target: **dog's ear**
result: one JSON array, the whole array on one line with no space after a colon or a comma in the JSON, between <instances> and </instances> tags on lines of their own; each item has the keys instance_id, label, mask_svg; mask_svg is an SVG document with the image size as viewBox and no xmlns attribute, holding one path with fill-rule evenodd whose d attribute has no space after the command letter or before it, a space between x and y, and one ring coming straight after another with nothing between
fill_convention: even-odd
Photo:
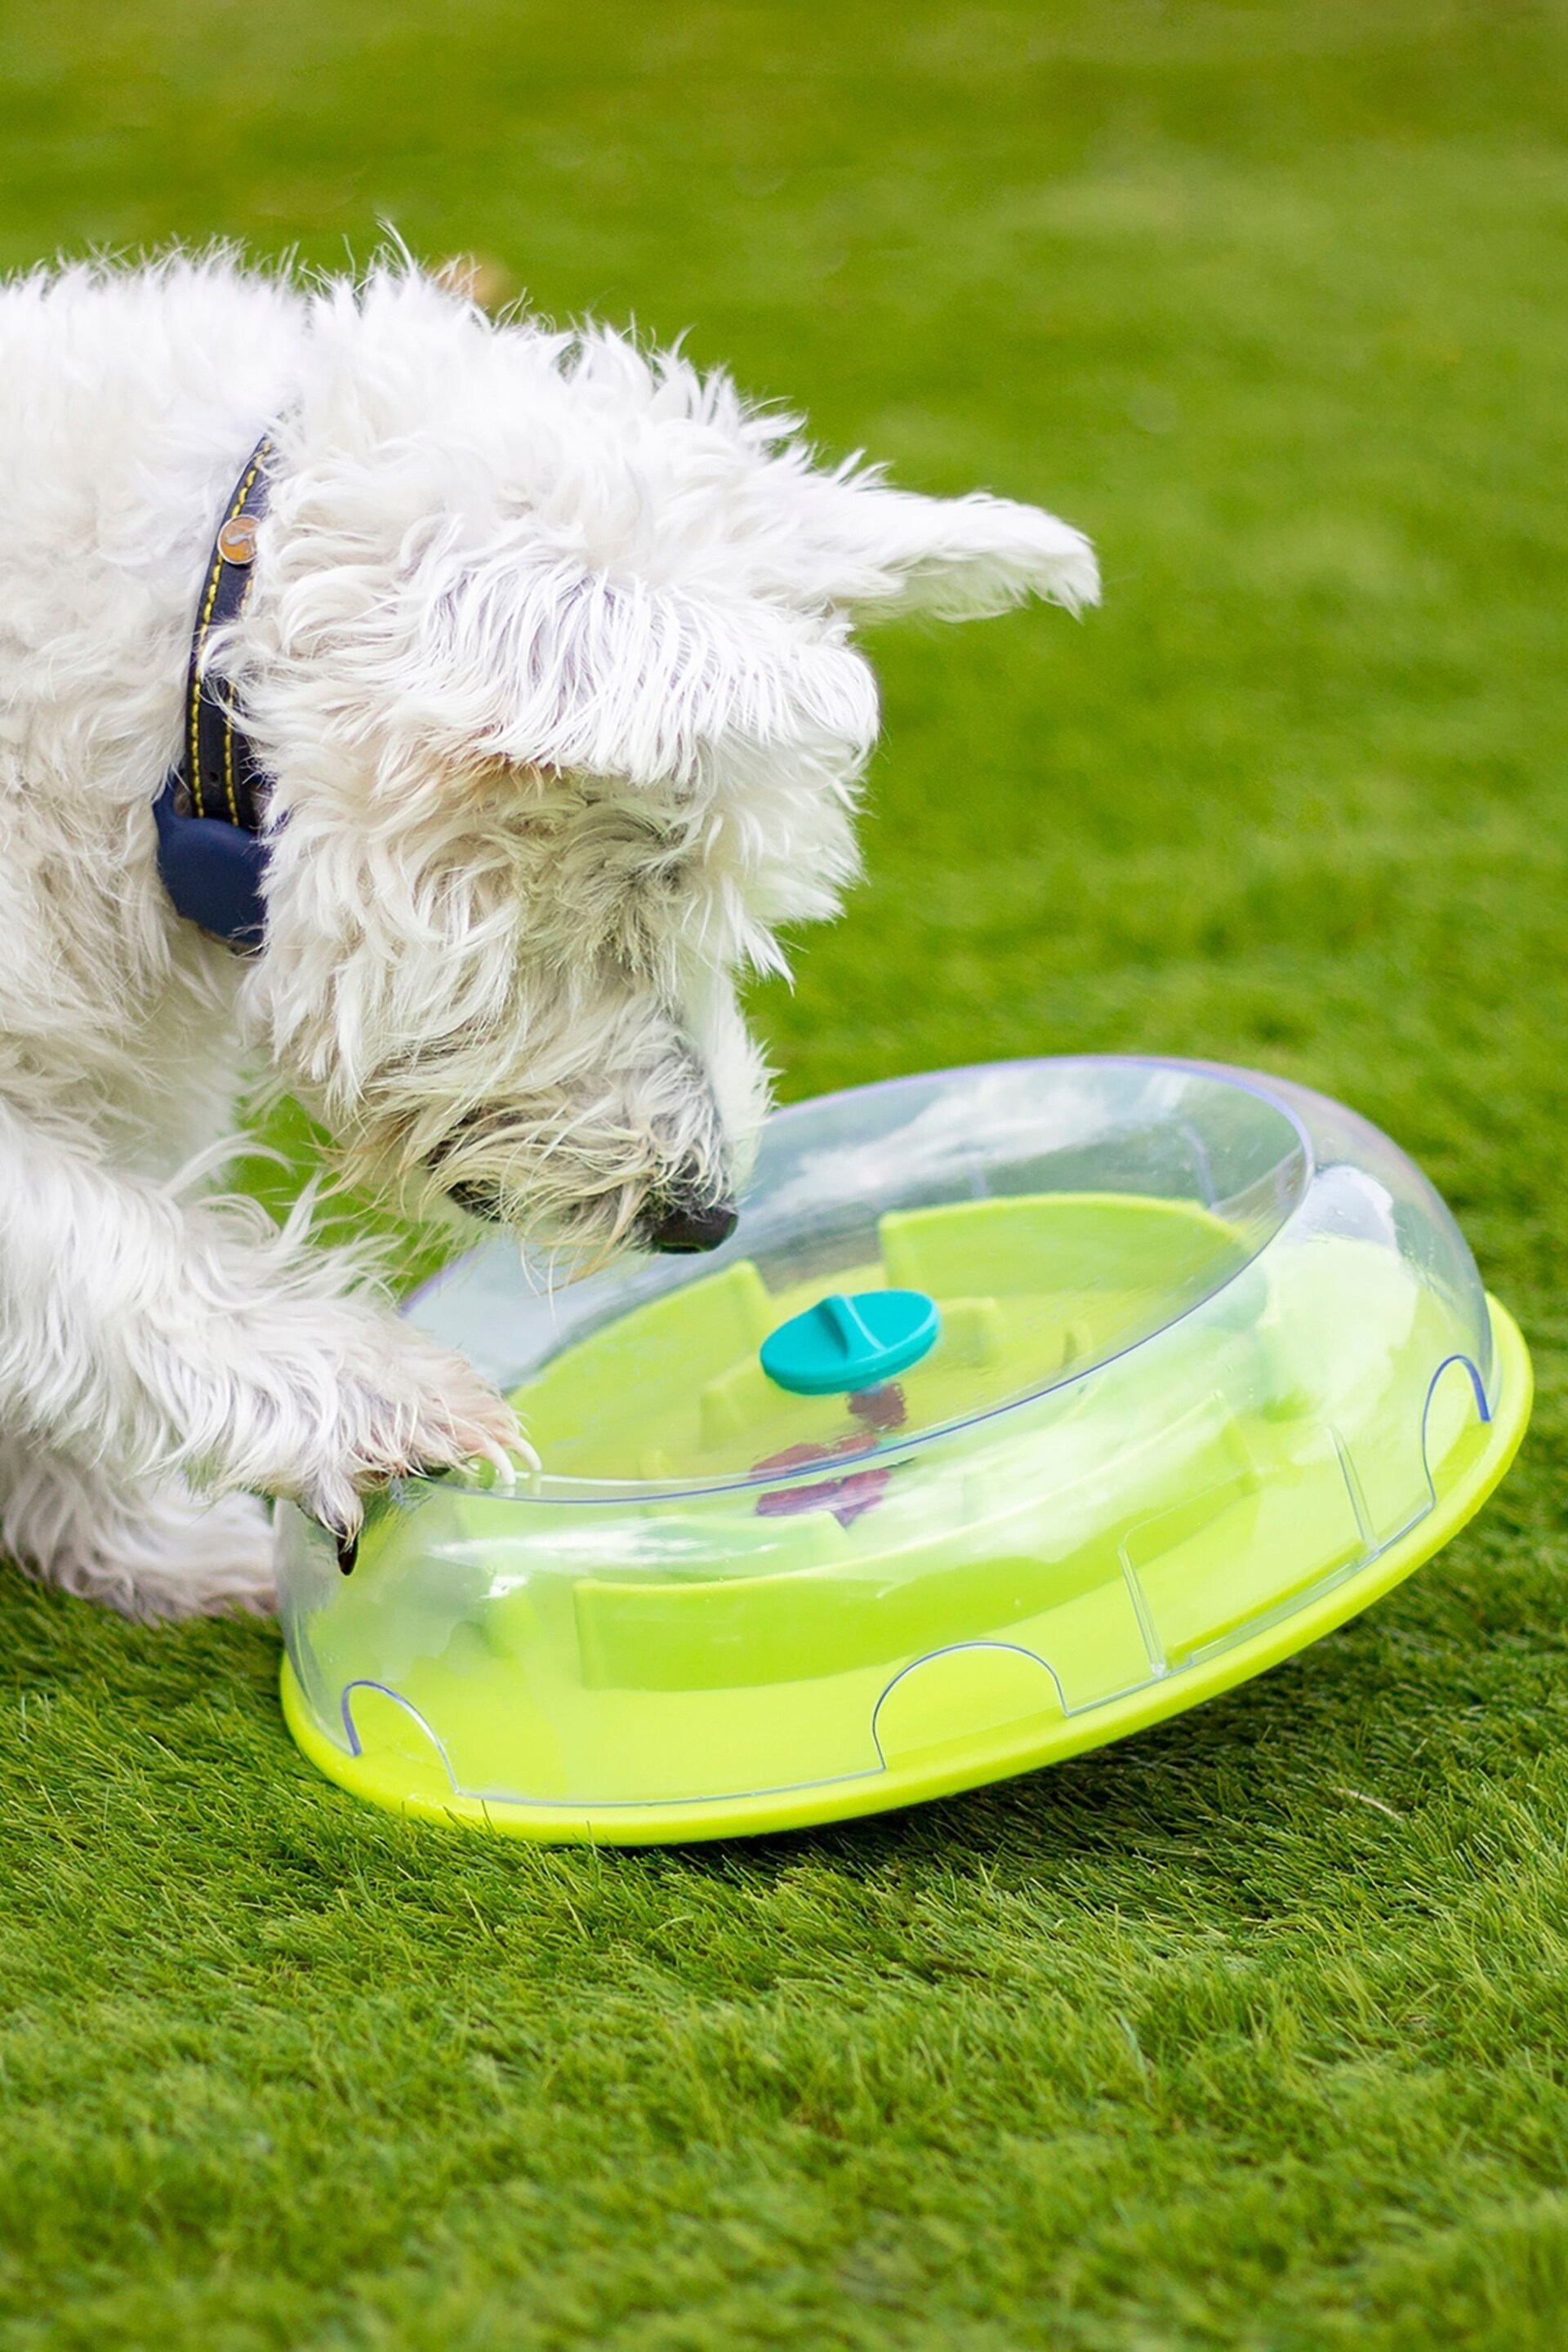
<instances>
[{"instance_id":1,"label":"dog's ear","mask_svg":"<svg viewBox=\"0 0 1568 2352\"><path fill-rule=\"evenodd\" d=\"M728 604L529 552L503 551L477 559L447 559L418 583L414 670L399 680L404 720L461 751L529 765L624 777L634 782L689 782L700 772L703 751L727 739L762 745L814 744L865 754L879 723L876 691L869 667L846 641L846 631L766 603Z\"/></svg>"},{"instance_id":2,"label":"dog's ear","mask_svg":"<svg viewBox=\"0 0 1568 2352\"><path fill-rule=\"evenodd\" d=\"M955 499L939 499L887 488L874 476L796 477L791 486L792 517L809 590L862 618L913 611L953 620L994 614L1033 594L1075 611L1100 599L1099 572L1090 544L1079 530L1040 509L980 493Z\"/></svg>"}]
</instances>

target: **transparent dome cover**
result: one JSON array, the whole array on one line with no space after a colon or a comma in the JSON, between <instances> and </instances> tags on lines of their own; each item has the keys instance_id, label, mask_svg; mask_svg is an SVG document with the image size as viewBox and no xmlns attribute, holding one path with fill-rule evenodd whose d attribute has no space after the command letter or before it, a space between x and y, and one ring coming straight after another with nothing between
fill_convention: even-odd
<instances>
[{"instance_id":1,"label":"transparent dome cover","mask_svg":"<svg viewBox=\"0 0 1568 2352\"><path fill-rule=\"evenodd\" d=\"M1529 1360L1440 1199L1407 1157L1353 1113L1289 1083L1212 1066L1112 1056L993 1065L888 1082L781 1110L767 1123L735 1236L710 1256L630 1260L572 1286L544 1291L500 1235L420 1292L408 1311L515 1396L543 1469L510 1493L480 1473L409 1481L372 1504L355 1573L342 1577L331 1540L287 1506L278 1515L287 1712L300 1743L331 1775L379 1801L542 1835L650 1840L772 1827L872 1810L1016 1771L1121 1735L1257 1672L1351 1614L1443 1543L1501 1475L1529 1417ZM938 1336L920 1362L857 1390L799 1395L763 1371L762 1343L819 1302L894 1290L931 1302Z\"/></svg>"}]
</instances>

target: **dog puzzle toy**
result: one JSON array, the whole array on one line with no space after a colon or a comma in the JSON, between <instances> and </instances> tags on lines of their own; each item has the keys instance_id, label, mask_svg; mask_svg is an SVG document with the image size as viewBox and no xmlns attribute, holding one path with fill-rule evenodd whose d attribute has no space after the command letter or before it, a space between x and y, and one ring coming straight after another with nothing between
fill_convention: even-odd
<instances>
[{"instance_id":1,"label":"dog puzzle toy","mask_svg":"<svg viewBox=\"0 0 1568 2352\"><path fill-rule=\"evenodd\" d=\"M1100 1056L996 1065L893 1081L787 1108L768 1121L736 1234L710 1257L638 1260L542 1296L502 1235L460 1261L411 1303L412 1315L516 1395L543 1471L508 1492L487 1472L412 1480L372 1505L353 1575L342 1577L331 1539L290 1507L278 1512L285 1713L302 1750L342 1786L395 1809L543 1838L655 1843L795 1827L923 1800L1047 1764L1134 1731L1245 1680L1343 1622L1430 1556L1479 1509L1519 1445L1531 1402L1528 1354L1433 1187L1387 1138L1340 1106L1286 1082L1215 1066Z\"/></svg>"}]
</instances>

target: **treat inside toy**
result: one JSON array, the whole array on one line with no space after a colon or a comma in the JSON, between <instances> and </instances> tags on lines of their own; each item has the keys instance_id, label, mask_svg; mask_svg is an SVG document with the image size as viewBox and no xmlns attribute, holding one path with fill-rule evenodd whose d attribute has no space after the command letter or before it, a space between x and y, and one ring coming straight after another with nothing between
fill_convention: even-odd
<instances>
[{"instance_id":1,"label":"treat inside toy","mask_svg":"<svg viewBox=\"0 0 1568 2352\"><path fill-rule=\"evenodd\" d=\"M551 1475L600 1481L704 1479L775 1467L791 1447L857 1451L876 1442L879 1412L849 1402L899 1378L903 1437L935 1430L1089 1369L1179 1313L1244 1263L1246 1236L1198 1203L1133 1195L1046 1192L888 1212L871 1224L858 1262L802 1277L788 1249L735 1262L665 1292L583 1338L512 1392L531 1437Z\"/></svg>"},{"instance_id":2,"label":"treat inside toy","mask_svg":"<svg viewBox=\"0 0 1568 2352\"><path fill-rule=\"evenodd\" d=\"M937 1073L797 1106L768 1123L737 1234L708 1260L632 1261L554 1293L539 1286L500 1236L414 1303L418 1320L514 1394L544 1472L510 1495L476 1477L409 1482L368 1518L358 1571L345 1581L320 1532L285 1506L279 1514L286 1703L295 1736L326 1772L376 1801L535 1835L648 1841L817 1822L968 1785L1110 1739L1258 1672L1364 1605L1446 1540L1500 1476L1529 1414L1529 1360L1436 1193L1390 1140L1323 1097L1246 1072L1106 1057Z\"/></svg>"}]
</instances>

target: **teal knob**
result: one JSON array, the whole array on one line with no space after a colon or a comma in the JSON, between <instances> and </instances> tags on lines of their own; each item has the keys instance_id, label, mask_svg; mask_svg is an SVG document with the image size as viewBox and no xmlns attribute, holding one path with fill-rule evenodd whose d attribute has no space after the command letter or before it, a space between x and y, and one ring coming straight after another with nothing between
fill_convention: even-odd
<instances>
[{"instance_id":1,"label":"teal knob","mask_svg":"<svg viewBox=\"0 0 1568 2352\"><path fill-rule=\"evenodd\" d=\"M777 1385L795 1394L820 1395L872 1388L916 1364L931 1350L940 1335L940 1318L935 1302L921 1291L887 1289L847 1296L834 1293L777 1328L761 1346L760 1360L764 1374Z\"/></svg>"}]
</instances>

